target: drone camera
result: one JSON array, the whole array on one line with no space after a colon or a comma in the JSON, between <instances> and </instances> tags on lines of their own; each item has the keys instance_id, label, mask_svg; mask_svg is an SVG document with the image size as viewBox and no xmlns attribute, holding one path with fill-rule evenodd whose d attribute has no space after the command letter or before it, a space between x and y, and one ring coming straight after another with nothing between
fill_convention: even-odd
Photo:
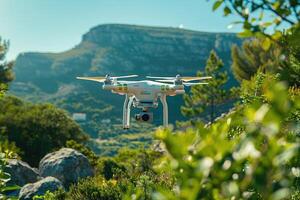
<instances>
[{"instance_id":1,"label":"drone camera","mask_svg":"<svg viewBox=\"0 0 300 200\"><path fill-rule=\"evenodd\" d=\"M136 121L145 122L152 122L153 120L153 113L146 112L142 112L140 113L135 115L135 117Z\"/></svg>"}]
</instances>

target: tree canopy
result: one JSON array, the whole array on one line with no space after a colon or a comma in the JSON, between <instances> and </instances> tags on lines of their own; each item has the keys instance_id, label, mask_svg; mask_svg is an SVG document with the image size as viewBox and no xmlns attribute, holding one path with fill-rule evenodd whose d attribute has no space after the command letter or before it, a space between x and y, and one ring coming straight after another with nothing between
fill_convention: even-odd
<instances>
[{"instance_id":1,"label":"tree canopy","mask_svg":"<svg viewBox=\"0 0 300 200\"><path fill-rule=\"evenodd\" d=\"M13 62L10 62L6 61L6 55L8 51L9 46L9 42L5 40L2 40L1 36L0 38L0 99L2 95L3 96L4 93L7 89L7 83L8 83L13 80L14 77L13 74L12 70Z\"/></svg>"},{"instance_id":2,"label":"tree canopy","mask_svg":"<svg viewBox=\"0 0 300 200\"><path fill-rule=\"evenodd\" d=\"M184 94L184 106L181 107L182 114L188 117L199 117L201 113L205 112L209 113L209 120L212 122L216 117L217 106L223 103L231 98L231 95L229 91L225 89L225 85L228 81L228 77L227 72L223 71L224 64L221 59L217 56L216 52L212 50L207 60L204 72L198 70L197 76L212 76L212 79L208 81L209 85L197 85L192 87L190 93L192 94Z\"/></svg>"},{"instance_id":3,"label":"tree canopy","mask_svg":"<svg viewBox=\"0 0 300 200\"><path fill-rule=\"evenodd\" d=\"M278 45L272 44L268 51L263 50L262 41L258 39L252 39L250 40L246 40L243 44L241 48L235 45L232 48L231 54L232 60L232 70L235 78L241 82L243 80L249 80L259 71L263 71L276 72L284 58L283 57L281 48L278 47Z\"/></svg>"},{"instance_id":4,"label":"tree canopy","mask_svg":"<svg viewBox=\"0 0 300 200\"><path fill-rule=\"evenodd\" d=\"M18 148L22 151L21 156L24 161L26 161L36 167L41 158L46 154L56 149L64 146L68 140L73 140L79 142L85 142L88 138L79 126L69 117L65 111L61 110L50 104L35 104L27 103L15 97L7 96L0 100L0 127L7 136L9 141L14 142Z\"/></svg>"}]
</instances>

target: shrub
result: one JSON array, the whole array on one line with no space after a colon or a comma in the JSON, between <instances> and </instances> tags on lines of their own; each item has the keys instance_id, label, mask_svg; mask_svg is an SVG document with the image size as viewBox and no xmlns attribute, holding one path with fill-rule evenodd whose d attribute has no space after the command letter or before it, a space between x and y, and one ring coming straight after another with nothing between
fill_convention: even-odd
<instances>
[{"instance_id":1,"label":"shrub","mask_svg":"<svg viewBox=\"0 0 300 200\"><path fill-rule=\"evenodd\" d=\"M71 186L69 191L66 196L66 199L75 200L82 200L86 199L91 200L116 200L121 199L121 191L120 187L117 183L117 181L113 180L106 181L103 177L99 176L95 176L97 177L88 178L81 181L76 185Z\"/></svg>"},{"instance_id":2,"label":"shrub","mask_svg":"<svg viewBox=\"0 0 300 200\"><path fill-rule=\"evenodd\" d=\"M19 189L19 187L14 185L12 186L7 186L6 184L10 179L10 174L6 173L4 170L6 163L5 159L8 158L13 158L11 157L15 154L13 152L9 152L7 149L4 154L0 150L0 199L15 199L17 198L12 196L9 198L5 195L7 194L14 191Z\"/></svg>"},{"instance_id":3,"label":"shrub","mask_svg":"<svg viewBox=\"0 0 300 200\"><path fill-rule=\"evenodd\" d=\"M0 100L1 107L0 108L0 127L7 136L9 141L15 143L18 148L20 148L23 153L22 159L34 166L36 166L41 158L47 153L55 149L65 146L66 141L73 139L78 142L86 141L88 137L84 134L82 130L64 111L57 108L50 104L33 104L27 103L15 97L7 96Z\"/></svg>"},{"instance_id":4,"label":"shrub","mask_svg":"<svg viewBox=\"0 0 300 200\"><path fill-rule=\"evenodd\" d=\"M164 165L161 164L157 167L162 171L171 170L175 175L178 188L174 191L164 189L154 192L153 195L156 199L198 199L287 199L299 197L299 176L300 172L299 127L294 120L285 121L290 115L300 109L300 96L291 98L284 83L276 83L273 79L266 78L261 85L261 89L260 98L249 99L248 103L241 106L237 113L230 115L208 127L204 127L203 125L180 132L173 133L171 130L166 130L162 129L157 131L156 137L162 140L168 152L168 156L165 158ZM245 130L234 137L228 137L232 125L238 126L238 123Z\"/></svg>"}]
</instances>

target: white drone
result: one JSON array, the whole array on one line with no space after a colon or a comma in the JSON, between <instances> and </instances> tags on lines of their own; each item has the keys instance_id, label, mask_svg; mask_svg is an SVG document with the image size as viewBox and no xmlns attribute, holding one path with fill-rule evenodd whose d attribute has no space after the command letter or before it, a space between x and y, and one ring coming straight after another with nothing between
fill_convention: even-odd
<instances>
[{"instance_id":1,"label":"white drone","mask_svg":"<svg viewBox=\"0 0 300 200\"><path fill-rule=\"evenodd\" d=\"M77 79L87 80L92 81L103 83L103 90L110 90L114 93L125 95L125 100L123 108L123 129L129 129L130 125L130 112L132 105L137 108L142 109L141 113L136 115L135 118L138 121L147 122L151 122L153 118L153 113L148 112L150 108L158 108L158 102L157 100L159 97L163 106L163 124L166 128L168 125L168 107L166 99L166 96L174 96L178 94L185 94L184 86L192 86L194 85L209 84L204 82L196 82L190 83L190 81L196 81L207 80L213 77L181 77L180 75L176 75L176 77L154 77L148 76L145 78L154 79L159 79L154 81L147 80L137 81L120 81L117 79L125 78L129 78L138 77L138 75L120 76L112 77L108 75L104 77L77 77Z\"/></svg>"}]
</instances>

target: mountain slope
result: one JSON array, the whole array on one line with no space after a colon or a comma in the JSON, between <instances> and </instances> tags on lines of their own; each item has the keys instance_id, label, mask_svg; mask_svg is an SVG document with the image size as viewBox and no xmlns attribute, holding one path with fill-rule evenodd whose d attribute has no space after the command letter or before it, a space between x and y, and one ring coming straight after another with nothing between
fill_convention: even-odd
<instances>
[{"instance_id":1,"label":"mountain slope","mask_svg":"<svg viewBox=\"0 0 300 200\"><path fill-rule=\"evenodd\" d=\"M67 110L71 113L80 112L87 113L87 121L81 123L82 127L93 137L104 137L111 137L104 133L108 128L114 132L123 133L120 126L112 124L121 124L123 97L101 90L98 83L75 80L75 76L89 76L110 74L115 75L138 74L142 77L146 75L195 75L197 70L203 69L210 50L214 49L223 60L228 71L230 64L230 49L232 44L240 45L241 40L231 33L209 33L173 28L154 27L113 24L108 24L95 27L84 34L80 43L70 50L59 53L41 53L33 52L20 54L16 60L15 69L16 78L11 87L11 93L35 102L51 102ZM168 98L171 122L182 119L180 112L181 96ZM154 124L160 124L162 119L160 106L155 113ZM233 85L236 83L229 71L231 79L229 85ZM110 119L111 123L104 122L103 119Z\"/></svg>"}]
</instances>

